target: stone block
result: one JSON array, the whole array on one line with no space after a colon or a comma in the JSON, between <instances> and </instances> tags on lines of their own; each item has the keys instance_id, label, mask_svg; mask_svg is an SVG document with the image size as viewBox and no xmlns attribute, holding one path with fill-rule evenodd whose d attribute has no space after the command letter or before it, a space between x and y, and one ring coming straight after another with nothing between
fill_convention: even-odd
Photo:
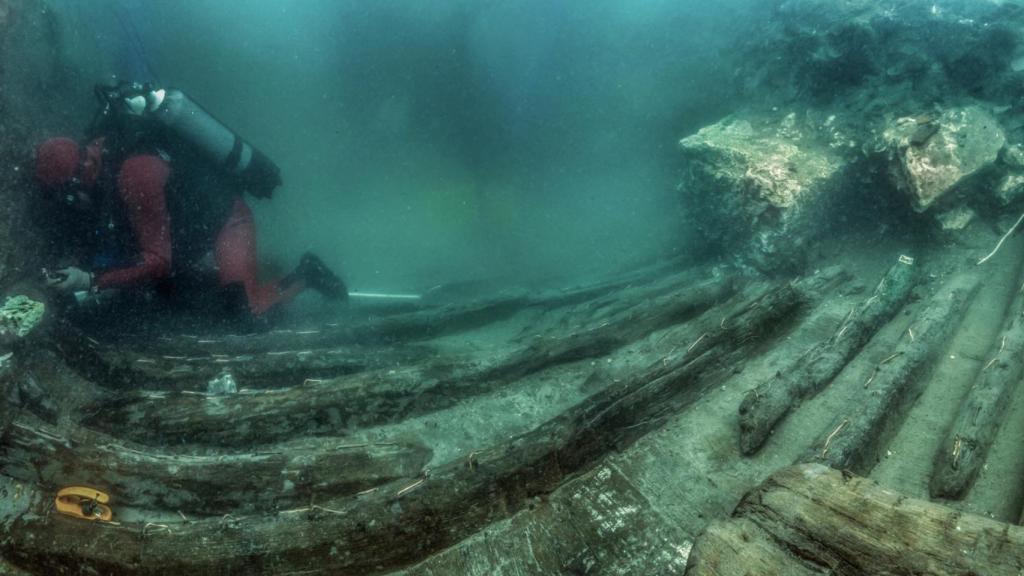
<instances>
[{"instance_id":1,"label":"stone block","mask_svg":"<svg viewBox=\"0 0 1024 576\"><path fill-rule=\"evenodd\" d=\"M826 144L817 142L812 132L799 124L792 113L781 118L729 118L704 128L680 142L685 169L681 188L684 198L683 205L699 236L712 247L747 259L760 269L773 269L798 264L800 247L817 229L816 215L834 192L846 161Z\"/></svg>"},{"instance_id":2,"label":"stone block","mask_svg":"<svg viewBox=\"0 0 1024 576\"><path fill-rule=\"evenodd\" d=\"M885 129L884 136L890 155L889 171L897 188L908 196L912 207L919 212L923 212L958 188L965 187L971 178L994 166L1007 139L997 120L978 105L948 110L937 116L902 117L895 120Z\"/></svg>"}]
</instances>

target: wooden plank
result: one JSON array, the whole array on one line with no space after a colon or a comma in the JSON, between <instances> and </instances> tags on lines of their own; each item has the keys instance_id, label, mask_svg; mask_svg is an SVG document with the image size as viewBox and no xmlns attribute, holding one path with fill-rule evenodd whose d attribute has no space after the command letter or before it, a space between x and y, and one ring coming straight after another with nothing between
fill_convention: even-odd
<instances>
[{"instance_id":1,"label":"wooden plank","mask_svg":"<svg viewBox=\"0 0 1024 576\"><path fill-rule=\"evenodd\" d=\"M86 485L114 495L118 504L141 508L217 516L242 510L269 511L306 505L311 501L352 494L401 479L415 478L421 474L432 453L428 447L408 442L351 443L337 438L275 446L272 451L235 454L206 453L199 455L172 453L150 449L79 429L69 432L21 417L6 428L0 438L0 473L53 492L68 485Z\"/></svg>"},{"instance_id":2,"label":"wooden plank","mask_svg":"<svg viewBox=\"0 0 1024 576\"><path fill-rule=\"evenodd\" d=\"M500 365L483 374L482 379L509 381L524 377L553 365L606 355L655 331L685 322L725 300L735 292L735 282L730 278L715 278L674 290L666 294L635 302L620 309L607 310L590 321L591 325L582 330L565 335L563 329L560 334L544 338L521 349Z\"/></svg>"},{"instance_id":3,"label":"wooden plank","mask_svg":"<svg viewBox=\"0 0 1024 576\"><path fill-rule=\"evenodd\" d=\"M576 308L549 316L560 318L562 323L593 323L579 331L587 332L606 322L622 325L613 318L632 308L646 308L649 312L636 315L651 316L651 301L671 292L676 295L661 303L667 308L680 298L680 287L687 287L694 293L676 304L698 312L707 307L694 300L705 283L730 292L732 283L704 268L695 268L661 278L649 278L650 271L596 286L541 294L524 300L522 296L463 306L438 307L390 317L372 317L354 324L338 323L310 329L279 329L260 334L176 335L147 338L144 346L118 338L100 341L71 326L62 326L57 338L68 362L92 380L113 389L182 390L205 391L207 382L228 370L242 388L279 388L296 385L308 379L327 379L354 373L427 361L438 353L427 345L395 344L480 327L491 311L490 322L500 321L510 313L533 307L548 310L579 304ZM568 356L587 353L588 342L594 355L632 341L603 325L608 342L599 342L594 335L578 334L579 344L566 343ZM397 326L420 326L407 335ZM566 331L563 324L555 331L562 340ZM437 332L431 332L422 326L437 326ZM671 309L660 316L670 318Z\"/></svg>"},{"instance_id":4,"label":"wooden plank","mask_svg":"<svg viewBox=\"0 0 1024 576\"><path fill-rule=\"evenodd\" d=\"M401 420L417 410L440 409L454 404L458 399L493 389L491 383L478 381L473 374L480 374L471 364L445 360L430 363L355 374L332 380L309 380L297 386L278 390L254 390L228 395L213 395L197 393L141 392L112 396L82 409L80 419L81 425L145 445L190 444L227 447L246 447L276 443L299 435L316 436L343 436L353 429ZM452 394L446 397L442 392L450 389ZM424 395L437 390L433 398Z\"/></svg>"},{"instance_id":5,"label":"wooden plank","mask_svg":"<svg viewBox=\"0 0 1024 576\"><path fill-rule=\"evenodd\" d=\"M837 376L844 367L864 346L884 324L888 322L907 302L915 283L912 264L901 260L889 269L876 288L872 296L852 311L849 316L830 338L811 348L790 366L749 391L739 407L740 446L742 453L749 455L755 453L766 441L775 425L787 415L796 405L817 393Z\"/></svg>"},{"instance_id":6,"label":"wooden plank","mask_svg":"<svg viewBox=\"0 0 1024 576\"><path fill-rule=\"evenodd\" d=\"M656 574L663 575L682 574L686 565L689 544L678 531L671 530L636 487L612 465L603 464L583 478L567 484L552 497L552 504L560 513L559 521L572 525L580 534L589 558L563 567L562 573L598 571L603 575L630 576L638 574Z\"/></svg>"},{"instance_id":7,"label":"wooden plank","mask_svg":"<svg viewBox=\"0 0 1024 576\"><path fill-rule=\"evenodd\" d=\"M850 576L885 574L924 574L946 576L973 574L1017 576L1024 565L1024 528L965 513L944 506L910 498L888 490L871 481L816 464L802 464L779 471L744 497L734 513L735 526L723 530L721 523L714 525L698 540L687 571L688 576L724 576L756 574L839 574ZM748 566L770 566L768 571L749 570Z\"/></svg>"},{"instance_id":8,"label":"wooden plank","mask_svg":"<svg viewBox=\"0 0 1024 576\"><path fill-rule=\"evenodd\" d=\"M741 517L725 521L713 521L700 536L691 551L685 575L690 576L745 576L766 575L809 576L834 574L828 570L806 565L779 547L771 535L751 520Z\"/></svg>"},{"instance_id":9,"label":"wooden plank","mask_svg":"<svg viewBox=\"0 0 1024 576\"><path fill-rule=\"evenodd\" d=\"M304 330L283 329L253 334L227 334L203 337L178 335L165 340L147 341L145 359L166 356L203 357L215 354L231 357L314 351L344 350L346 346L389 343L396 341L410 342L475 328L509 317L531 304L530 299L520 295L457 307L439 308L382 318L375 318L353 325L336 325ZM111 338L106 345L71 325L62 325L59 330L54 330L54 336L68 362L94 382L113 389L133 389L146 384L145 375L134 372L139 353L129 354L126 359L118 350L131 349L133 343ZM355 368L343 358L337 360L336 370L343 371ZM328 354L326 362L333 362Z\"/></svg>"},{"instance_id":10,"label":"wooden plank","mask_svg":"<svg viewBox=\"0 0 1024 576\"><path fill-rule=\"evenodd\" d=\"M689 548L688 540L656 512L647 500L614 466L605 463L562 486L547 498L538 498L527 508L505 522L494 525L394 576L423 576L445 574L472 576L513 576L563 574L602 574L610 576L632 576L638 574L670 575L683 573Z\"/></svg>"},{"instance_id":11,"label":"wooden plank","mask_svg":"<svg viewBox=\"0 0 1024 576\"><path fill-rule=\"evenodd\" d=\"M461 400L493 391L528 374L566 362L600 356L648 334L652 330L682 322L715 305L734 291L730 279L714 279L692 286L683 287L627 313L616 315L586 331L528 345L493 367L482 367L472 361L434 360L400 368L361 373L328 381L310 381L292 388L226 396L140 393L118 395L83 411L82 424L143 444L192 443L220 446L248 446L282 440L297 435L340 435L353 428L378 425L451 407Z\"/></svg>"},{"instance_id":12,"label":"wooden plank","mask_svg":"<svg viewBox=\"0 0 1024 576\"><path fill-rule=\"evenodd\" d=\"M315 349L294 349L290 345L283 350L232 355L222 354L212 348L207 352L190 355L181 352L173 354L155 354L150 351L135 351L118 346L104 347L96 352L98 368L90 374L95 378L111 378L134 388L164 391L207 391L209 381L229 373L239 389L260 389L281 388L299 385L307 380L325 380L352 374L430 361L438 355L437 350L426 346L345 346ZM77 358L76 365L81 367L81 358Z\"/></svg>"},{"instance_id":13,"label":"wooden plank","mask_svg":"<svg viewBox=\"0 0 1024 576\"><path fill-rule=\"evenodd\" d=\"M807 299L794 285L785 284L756 299L707 338L708 344L620 383L612 385L533 430L494 447L441 466L420 480L390 484L365 495L277 513L197 521L156 527L138 523L94 525L84 532L81 524L37 508L5 518L0 509L0 524L8 526L8 538L0 540L0 547L21 562L56 571L70 568L122 574L221 574L278 573L287 570L336 575L377 573L409 565L457 542L489 524L518 512L536 497L550 493L572 475L589 466L612 449L621 449L659 425L660 417L670 415L697 399L707 387L718 383L723 373L734 369L752 349L787 326Z\"/></svg>"},{"instance_id":14,"label":"wooden plank","mask_svg":"<svg viewBox=\"0 0 1024 576\"><path fill-rule=\"evenodd\" d=\"M1024 295L1017 291L1011 306L1006 327L991 355L991 359L977 376L973 385L964 398L958 412L937 453L929 488L931 497L957 499L962 498L974 483L1003 421L1012 396L1024 373Z\"/></svg>"},{"instance_id":15,"label":"wooden plank","mask_svg":"<svg viewBox=\"0 0 1024 576\"><path fill-rule=\"evenodd\" d=\"M919 314L912 327L914 337L905 337L895 346L892 354L881 361L850 403L848 409L837 416L803 457L803 461L812 462L817 461L839 469L848 469L858 473L867 473L875 464L883 447L901 423L903 414L917 396L916 385L927 372L929 361L944 350L949 338L959 324L980 283L979 277L963 275L955 278L937 292L925 310Z\"/></svg>"}]
</instances>

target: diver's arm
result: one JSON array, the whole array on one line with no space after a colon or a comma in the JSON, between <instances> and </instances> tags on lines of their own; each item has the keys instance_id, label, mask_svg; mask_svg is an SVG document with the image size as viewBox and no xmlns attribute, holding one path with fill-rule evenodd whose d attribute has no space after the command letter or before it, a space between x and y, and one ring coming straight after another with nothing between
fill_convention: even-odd
<instances>
[{"instance_id":1,"label":"diver's arm","mask_svg":"<svg viewBox=\"0 0 1024 576\"><path fill-rule=\"evenodd\" d=\"M171 251L170 220L166 205L165 188L170 170L166 162L157 156L141 155L128 158L122 166L118 180L118 189L140 250L140 262L134 266L110 271L98 276L95 281L95 286L100 289L128 286L165 278L169 275L171 266Z\"/></svg>"}]
</instances>

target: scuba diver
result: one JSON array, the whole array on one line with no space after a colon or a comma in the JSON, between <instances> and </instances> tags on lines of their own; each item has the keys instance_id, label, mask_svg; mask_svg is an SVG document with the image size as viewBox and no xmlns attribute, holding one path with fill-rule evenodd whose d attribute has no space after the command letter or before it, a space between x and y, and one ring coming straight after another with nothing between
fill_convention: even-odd
<instances>
[{"instance_id":1,"label":"scuba diver","mask_svg":"<svg viewBox=\"0 0 1024 576\"><path fill-rule=\"evenodd\" d=\"M85 146L69 138L50 138L37 147L35 177L45 192L41 197L40 213L59 248L63 268L55 271L43 271L48 286L59 293L76 296L78 301L109 290L163 295L170 302L192 307L227 310L233 316L264 318L308 286L332 300L346 300L347 287L317 256L306 253L292 273L270 283L258 279L255 224L243 193L267 199L282 181L276 164L213 117L181 91L133 83L96 87L101 106L88 132Z\"/></svg>"}]
</instances>

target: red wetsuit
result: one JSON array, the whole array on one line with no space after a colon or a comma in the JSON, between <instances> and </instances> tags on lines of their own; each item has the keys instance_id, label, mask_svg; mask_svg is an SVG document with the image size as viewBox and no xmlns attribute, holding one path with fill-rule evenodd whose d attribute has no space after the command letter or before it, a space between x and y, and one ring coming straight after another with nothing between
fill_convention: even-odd
<instances>
[{"instance_id":1,"label":"red wetsuit","mask_svg":"<svg viewBox=\"0 0 1024 576\"><path fill-rule=\"evenodd\" d=\"M117 190L138 244L140 260L133 266L108 271L97 276L95 283L99 289L133 286L166 278L170 275L173 257L170 218L164 194L171 167L161 158L154 155L134 155L124 161L117 178ZM217 236L213 251L218 269L219 281L222 286L239 282L243 284L250 309L256 315L262 314L276 304L289 300L305 286L301 281L293 284L286 290L279 290L276 282L262 283L258 280L255 224L250 209L241 198L236 198L230 214ZM89 145L88 159L83 168L83 177L96 181L102 141Z\"/></svg>"}]
</instances>

